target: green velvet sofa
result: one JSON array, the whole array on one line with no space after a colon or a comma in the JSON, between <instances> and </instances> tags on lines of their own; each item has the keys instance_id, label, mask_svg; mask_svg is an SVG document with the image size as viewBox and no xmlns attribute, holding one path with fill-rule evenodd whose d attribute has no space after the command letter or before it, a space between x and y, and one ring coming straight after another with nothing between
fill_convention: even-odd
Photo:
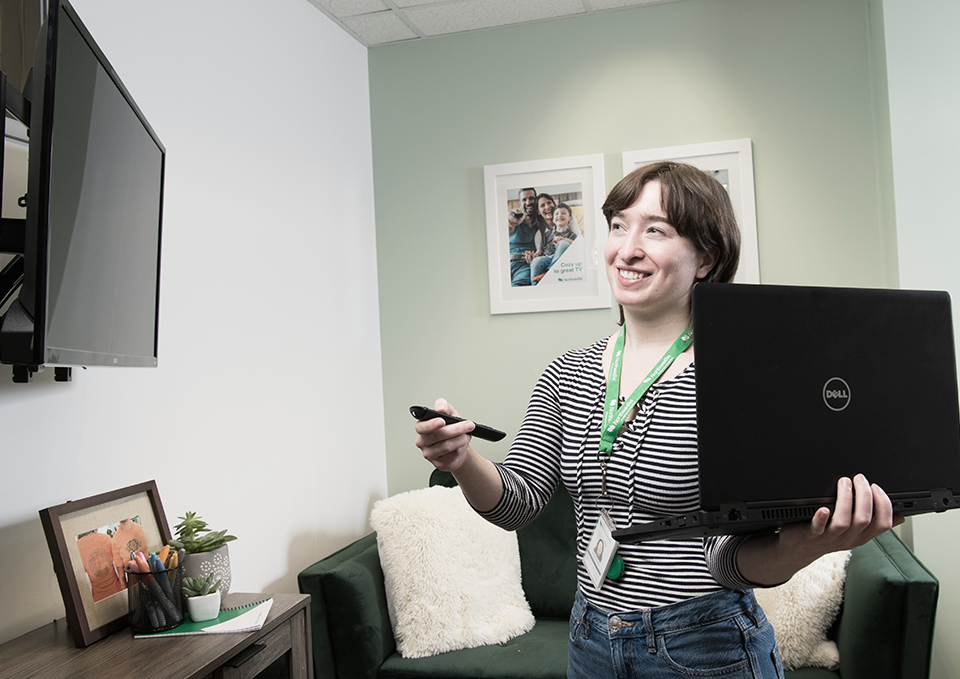
<instances>
[{"instance_id":1,"label":"green velvet sofa","mask_svg":"<svg viewBox=\"0 0 960 679\"><path fill-rule=\"evenodd\" d=\"M420 659L404 659L397 653L389 619L375 533L370 534L303 570L298 577L300 592L310 594L315 679L486 678L563 679L566 675L568 619L576 587L575 538L572 504L565 490L559 490L539 519L517 532L524 590L537 622L532 631L501 645L460 650ZM805 668L786 673L787 679L920 679L928 676L939 582L891 531L856 550L849 561L843 608L834 630L842 661L838 673L818 668ZM434 471L430 485L455 485L451 475Z\"/></svg>"}]
</instances>

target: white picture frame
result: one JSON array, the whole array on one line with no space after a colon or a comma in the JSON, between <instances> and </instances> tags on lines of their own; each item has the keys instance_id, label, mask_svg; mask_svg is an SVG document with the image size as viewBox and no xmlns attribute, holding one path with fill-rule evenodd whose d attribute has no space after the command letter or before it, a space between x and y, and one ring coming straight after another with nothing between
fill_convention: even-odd
<instances>
[{"instance_id":1,"label":"white picture frame","mask_svg":"<svg viewBox=\"0 0 960 679\"><path fill-rule=\"evenodd\" d=\"M655 161L669 160L687 163L714 174L727 188L740 226L742 240L739 268L734 282L760 284L760 270L751 138L733 140L632 151L622 153L623 172L625 176L636 168Z\"/></svg>"},{"instance_id":2,"label":"white picture frame","mask_svg":"<svg viewBox=\"0 0 960 679\"><path fill-rule=\"evenodd\" d=\"M610 308L611 300L603 262L603 250L607 235L606 223L600 210L606 195L602 154L488 165L484 167L490 313L499 314ZM519 191L533 187L538 195L545 193L554 197L556 203L567 203L574 218L569 229L576 235L565 251L550 262L543 261L537 266L548 266L547 272L537 281L524 282L524 264L519 260L511 261L511 236L508 214L520 204ZM532 261L528 261L530 272L534 269ZM538 239L537 246L542 252L542 244Z\"/></svg>"}]
</instances>

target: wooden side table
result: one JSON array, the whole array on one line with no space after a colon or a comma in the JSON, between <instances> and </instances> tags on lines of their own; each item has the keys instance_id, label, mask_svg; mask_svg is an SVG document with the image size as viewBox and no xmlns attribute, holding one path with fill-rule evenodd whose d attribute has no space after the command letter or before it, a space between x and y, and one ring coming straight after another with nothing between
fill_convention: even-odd
<instances>
[{"instance_id":1,"label":"wooden side table","mask_svg":"<svg viewBox=\"0 0 960 679\"><path fill-rule=\"evenodd\" d=\"M245 605L268 598L274 599L269 615L261 630L254 632L175 637L159 639L134 639L130 628L123 629L83 649L76 649L64 619L60 619L0 646L0 679L54 678L99 679L106 677L149 677L153 679L251 679L280 656L289 653L289 679L309 679L312 675L312 652L309 607L310 595L294 594L252 594L230 593L225 597L224 606L231 607Z\"/></svg>"}]
</instances>

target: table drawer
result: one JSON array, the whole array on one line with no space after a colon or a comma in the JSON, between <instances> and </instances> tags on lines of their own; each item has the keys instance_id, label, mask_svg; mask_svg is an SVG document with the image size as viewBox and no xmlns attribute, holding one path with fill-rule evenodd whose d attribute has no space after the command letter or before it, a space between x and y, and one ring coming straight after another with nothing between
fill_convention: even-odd
<instances>
[{"instance_id":1,"label":"table drawer","mask_svg":"<svg viewBox=\"0 0 960 679\"><path fill-rule=\"evenodd\" d=\"M282 655L290 651L293 643L293 636L291 620L287 620L280 626L254 641L252 645L221 666L215 674L215 679L252 679Z\"/></svg>"}]
</instances>

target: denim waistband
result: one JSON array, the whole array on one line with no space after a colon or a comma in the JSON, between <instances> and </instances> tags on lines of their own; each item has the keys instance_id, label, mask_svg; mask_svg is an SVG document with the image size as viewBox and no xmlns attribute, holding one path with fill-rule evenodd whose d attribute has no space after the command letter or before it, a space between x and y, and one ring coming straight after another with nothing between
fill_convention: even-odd
<instances>
[{"instance_id":1,"label":"denim waistband","mask_svg":"<svg viewBox=\"0 0 960 679\"><path fill-rule=\"evenodd\" d=\"M581 615L591 622L591 627L606 636L623 638L663 634L710 624L739 615L746 615L758 626L765 621L765 617L751 590L724 590L668 605L625 612L613 612L607 611L587 601L578 589L574 606L574 615Z\"/></svg>"}]
</instances>

